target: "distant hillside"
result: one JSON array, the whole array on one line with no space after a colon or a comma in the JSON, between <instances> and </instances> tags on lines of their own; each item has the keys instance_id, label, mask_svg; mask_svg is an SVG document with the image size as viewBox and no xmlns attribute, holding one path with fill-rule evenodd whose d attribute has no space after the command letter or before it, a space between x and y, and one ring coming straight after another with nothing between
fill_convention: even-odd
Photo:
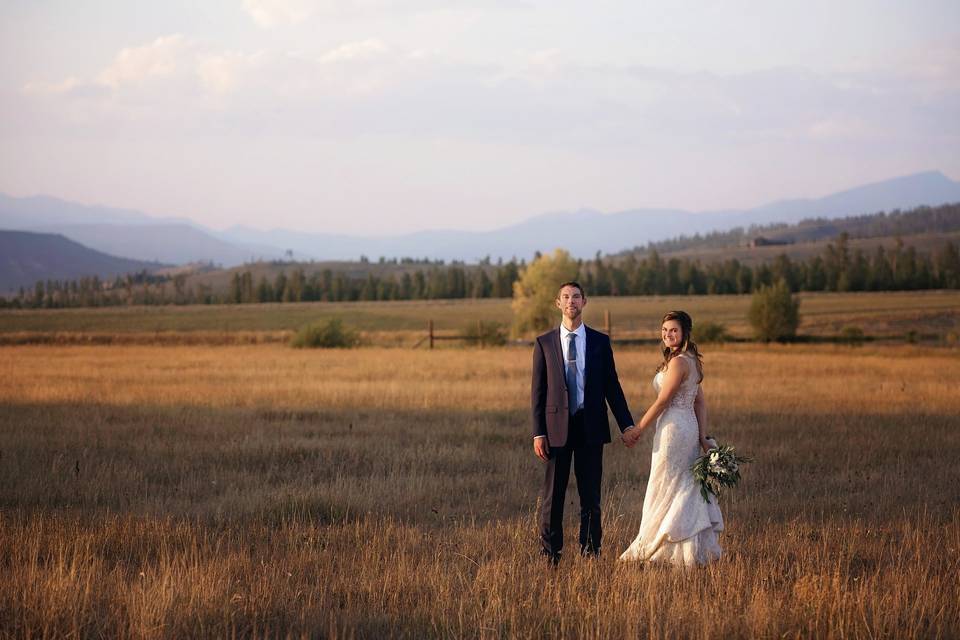
<instances>
[{"instance_id":1,"label":"distant hillside","mask_svg":"<svg viewBox=\"0 0 960 640\"><path fill-rule=\"evenodd\" d=\"M960 232L908 236L908 241L891 237L850 240L845 232L836 240L754 248L740 247L713 250L713 256L651 253L638 259L635 255L580 261L578 278L592 295L744 294L783 278L794 291L888 291L960 288ZM475 264L385 260L374 263L363 261L350 263L284 262L259 263L226 270L196 264L194 270L183 268L162 271L167 275L144 275L131 286L97 288L73 281L50 288L32 290L0 302L0 306L19 308L129 305L287 303L326 301L428 300L508 297L525 264L513 261ZM798 247L809 253L800 256L793 254ZM749 252L745 257L737 256L736 251Z\"/></svg>"},{"instance_id":2,"label":"distant hillside","mask_svg":"<svg viewBox=\"0 0 960 640\"><path fill-rule=\"evenodd\" d=\"M47 196L37 196L18 198L0 194L0 220L4 229L17 230L33 230L37 227L48 227L69 224L153 224L172 221L185 222L181 219L161 219L152 217L139 211L124 209L85 205Z\"/></svg>"},{"instance_id":3,"label":"distant hillside","mask_svg":"<svg viewBox=\"0 0 960 640\"><path fill-rule=\"evenodd\" d=\"M409 256L474 262L484 257L529 259L536 251L547 252L561 246L580 258L593 257L597 251L608 254L648 242L669 239L680 229L700 234L759 224L789 224L811 218L831 218L928 205L933 206L960 201L960 184L939 172L925 172L861 186L819 198L784 200L751 209L693 212L675 209L639 209L610 213L587 209L543 214L509 226L487 232L471 232L452 230L434 230L404 235L366 238L327 234L233 228L221 233L220 237L231 242L260 243L289 248L303 255L314 255L326 260L355 259L362 255L377 257ZM570 228L575 229L575 241L571 241Z\"/></svg>"},{"instance_id":4,"label":"distant hillside","mask_svg":"<svg viewBox=\"0 0 960 640\"><path fill-rule=\"evenodd\" d=\"M20 287L31 288L40 280L74 280L86 276L97 276L103 279L144 270L151 270L164 266L159 263L115 257L86 247L61 235L18 231L0 231L0 294L14 292Z\"/></svg>"},{"instance_id":5,"label":"distant hillside","mask_svg":"<svg viewBox=\"0 0 960 640\"><path fill-rule=\"evenodd\" d=\"M231 266L258 259L275 259L284 256L284 250L276 247L225 241L209 229L183 218L149 216L139 211L98 206L89 206L45 196L18 198L0 194L0 229L60 234L85 246L112 255L136 260L145 258L169 264L184 264L196 262L212 262Z\"/></svg>"},{"instance_id":6,"label":"distant hillside","mask_svg":"<svg viewBox=\"0 0 960 640\"><path fill-rule=\"evenodd\" d=\"M897 237L901 237L922 252L934 249L941 245L944 238L954 239L960 232L960 202L936 207L920 207L907 211L882 212L835 219L805 219L796 224L755 225L748 228L738 227L730 230L713 232L703 235L683 236L646 245L616 254L612 257L634 256L638 258L648 255L653 251L665 256L700 258L705 261L732 258L748 262L762 261L783 253L793 258L801 258L820 252L823 242L835 238L846 232L854 245L872 249L879 244L889 244Z\"/></svg>"},{"instance_id":7,"label":"distant hillside","mask_svg":"<svg viewBox=\"0 0 960 640\"><path fill-rule=\"evenodd\" d=\"M188 224L178 223L165 223L148 225L95 224L63 225L58 228L64 235L85 245L113 255L132 258L138 256L171 264L182 264L194 262L212 262L227 265L235 265L259 259L279 258L283 253L275 249L264 251L237 246L219 239L206 232Z\"/></svg>"},{"instance_id":8,"label":"distant hillside","mask_svg":"<svg viewBox=\"0 0 960 640\"><path fill-rule=\"evenodd\" d=\"M793 260L808 260L823 253L827 243L846 231L850 250L873 256L879 246L888 249L895 247L898 236L920 256L932 256L950 242L960 245L960 203L932 208L922 207L908 211L883 212L832 220L819 219L805 220L793 225L778 224L686 237L650 244L646 248L605 256L604 262L613 265L629 257L642 260L656 250L664 260L672 258L709 265L734 259L750 267L773 263L782 254ZM215 296L227 296L235 279L246 273L253 288L264 279L273 286L282 273L288 275L300 270L306 279L319 278L326 271L345 282L384 281L402 281L405 275L414 276L418 270L429 276L431 271L445 272L461 266L468 281L476 277L479 269L486 271L490 281L501 286L492 286L492 295L510 295L510 277L523 266L519 262L501 266L489 263L485 265L406 260L384 261L260 262L227 269L201 269L186 273L185 287L208 292ZM751 247L747 241L758 236L789 244ZM588 261L587 272L594 267L594 261ZM468 282L466 290L473 288Z\"/></svg>"},{"instance_id":9,"label":"distant hillside","mask_svg":"<svg viewBox=\"0 0 960 640\"><path fill-rule=\"evenodd\" d=\"M781 256L785 256L794 261L803 261L822 254L828 245L837 241L837 236L816 241L782 245L758 246L760 247L740 246L706 249L691 249L658 253L662 259L690 260L705 265L735 260L746 266L754 266L773 263ZM850 251L860 251L867 255L873 255L879 247L889 250L896 246L898 238L902 240L905 246L913 249L917 255L930 257L937 253L949 242L960 246L960 231L944 233L928 233L906 236L888 236L850 239L847 244ZM640 259L651 254L631 254L635 259ZM623 255L612 261L624 260Z\"/></svg>"},{"instance_id":10,"label":"distant hillside","mask_svg":"<svg viewBox=\"0 0 960 640\"><path fill-rule=\"evenodd\" d=\"M477 262L485 257L529 259L538 251L547 252L562 246L578 257L591 258L599 251L606 254L669 239L678 232L707 234L751 225L794 224L805 219L822 219L960 202L960 183L934 171L899 177L816 198L783 200L751 209L694 212L674 209L638 209L609 213L586 209L550 213L533 217L513 225L482 232L437 229L405 234L373 237L279 229L269 231L239 227L217 232L186 220L152 218L142 213L78 205L50 198L11 198L0 195L0 224L2 228L61 233L85 245L112 254L174 263L215 262L229 267L262 260L286 259L335 261L385 257L407 257ZM326 212L326 222L338 220L338 211ZM450 218L456 226L457 211L450 211ZM269 223L269 213L264 211L263 223ZM383 217L393 216L397 212L383 211ZM575 241L571 241L571 228L575 229Z\"/></svg>"}]
</instances>

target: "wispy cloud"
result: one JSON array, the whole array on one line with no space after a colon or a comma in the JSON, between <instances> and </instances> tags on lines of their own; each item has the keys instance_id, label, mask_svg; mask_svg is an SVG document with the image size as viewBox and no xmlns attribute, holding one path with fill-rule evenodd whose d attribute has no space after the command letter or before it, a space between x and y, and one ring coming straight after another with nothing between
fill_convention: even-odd
<instances>
[{"instance_id":1,"label":"wispy cloud","mask_svg":"<svg viewBox=\"0 0 960 640\"><path fill-rule=\"evenodd\" d=\"M105 90L119 91L123 89L142 85L152 79L169 78L192 71L196 56L195 45L178 33L158 38L141 46L125 48L119 50L110 64L87 79L72 76L62 80L52 82L40 80L30 81L24 85L23 92L29 94L72 95L82 97L104 95Z\"/></svg>"},{"instance_id":2,"label":"wispy cloud","mask_svg":"<svg viewBox=\"0 0 960 640\"><path fill-rule=\"evenodd\" d=\"M258 26L268 29L281 26L301 23L312 15L317 9L318 2L307 0L243 0L244 9Z\"/></svg>"},{"instance_id":3,"label":"wispy cloud","mask_svg":"<svg viewBox=\"0 0 960 640\"><path fill-rule=\"evenodd\" d=\"M886 130L927 131L922 118L933 110L950 108L959 98L941 72L876 72L832 74L782 68L742 74L687 73L627 65L584 65L566 60L559 49L517 53L509 63L478 65L396 47L376 38L345 42L312 56L276 52L224 50L174 34L119 51L109 65L86 80L74 77L52 82L35 81L24 86L24 93L39 99L46 95L73 96L88 102L109 101L111 118L117 116L116 104L135 98L139 106L135 116L149 120L151 111L164 116L173 106L183 118L206 118L210 107L204 96L219 95L218 109L231 113L237 123L272 115L256 127L320 132L338 137L385 133L503 140L536 144L604 147L636 144L645 140L683 139L704 144L754 143L764 139L824 141L882 136Z\"/></svg>"},{"instance_id":4,"label":"wispy cloud","mask_svg":"<svg viewBox=\"0 0 960 640\"><path fill-rule=\"evenodd\" d=\"M152 77L167 77L176 73L190 55L191 46L181 34L174 34L168 36L160 37L149 43L138 47L126 48L119 51L111 65L98 74L97 81L105 85L116 88L126 85L140 83Z\"/></svg>"},{"instance_id":5,"label":"wispy cloud","mask_svg":"<svg viewBox=\"0 0 960 640\"><path fill-rule=\"evenodd\" d=\"M943 56L906 52L899 63L833 70L785 67L735 73L684 71L617 58L612 61L585 61L574 46L534 44L473 58L440 39L408 38L369 28L360 19L338 40L288 44L287 34L259 32L248 42L171 33L108 52L57 77L36 76L4 94L0 131L11 144L3 170L26 183L55 171L62 182L93 194L127 193L131 205L147 194L169 211L257 211L279 207L306 220L320 207L346 220L395 208L421 218L425 227L442 210L504 216L583 204L611 209L650 205L710 208L750 204L785 195L826 192L855 183L928 168L952 169L960 138L960 87L949 70L959 68L948 45ZM78 177L79 158L103 158Z\"/></svg>"},{"instance_id":6,"label":"wispy cloud","mask_svg":"<svg viewBox=\"0 0 960 640\"><path fill-rule=\"evenodd\" d=\"M346 16L357 16L409 15L430 12L476 12L490 9L497 10L530 9L533 4L528 0L243 0L243 9L258 27L272 29L302 24L316 18L340 18Z\"/></svg>"},{"instance_id":7,"label":"wispy cloud","mask_svg":"<svg viewBox=\"0 0 960 640\"><path fill-rule=\"evenodd\" d=\"M83 85L82 81L75 77L69 77L63 80L55 82L35 81L28 82L23 88L23 92L27 94L50 94L55 95L69 93L74 90Z\"/></svg>"},{"instance_id":8,"label":"wispy cloud","mask_svg":"<svg viewBox=\"0 0 960 640\"><path fill-rule=\"evenodd\" d=\"M267 57L265 53L261 51L249 54L233 51L200 55L196 61L196 71L205 89L214 93L225 94L238 89L243 79L254 73L266 63Z\"/></svg>"},{"instance_id":9,"label":"wispy cloud","mask_svg":"<svg viewBox=\"0 0 960 640\"><path fill-rule=\"evenodd\" d=\"M372 38L357 42L346 43L327 52L320 56L319 61L325 63L334 63L362 59L371 59L381 55L387 51L387 47L384 43L377 39Z\"/></svg>"}]
</instances>

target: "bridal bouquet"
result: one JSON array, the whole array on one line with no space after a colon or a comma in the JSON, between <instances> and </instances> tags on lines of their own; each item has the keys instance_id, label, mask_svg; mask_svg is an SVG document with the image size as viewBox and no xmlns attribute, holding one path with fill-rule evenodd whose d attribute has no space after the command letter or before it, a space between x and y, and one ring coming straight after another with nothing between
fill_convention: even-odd
<instances>
[{"instance_id":1,"label":"bridal bouquet","mask_svg":"<svg viewBox=\"0 0 960 640\"><path fill-rule=\"evenodd\" d=\"M700 486L700 492L705 501L709 502L709 494L719 497L722 487L734 487L741 479L739 465L753 460L744 456L737 455L733 446L715 444L707 453L699 457L691 468L695 480Z\"/></svg>"}]
</instances>

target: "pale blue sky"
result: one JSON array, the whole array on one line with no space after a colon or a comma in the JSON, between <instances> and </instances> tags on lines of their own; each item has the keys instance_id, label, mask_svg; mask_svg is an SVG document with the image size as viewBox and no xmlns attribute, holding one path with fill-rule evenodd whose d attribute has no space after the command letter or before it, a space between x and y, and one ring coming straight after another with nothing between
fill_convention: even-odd
<instances>
[{"instance_id":1,"label":"pale blue sky","mask_svg":"<svg viewBox=\"0 0 960 640\"><path fill-rule=\"evenodd\" d=\"M608 211L642 207L713 209L755 206L780 197L817 196L866 182L936 168L960 180L960 3L954 1L630 2L375 0L242 0L139 2L6 1L0 9L0 191L15 195L46 194L87 203L137 208L158 215L183 215L217 228L237 224L363 233L394 232L443 227L488 230L547 211L590 207Z\"/></svg>"}]
</instances>

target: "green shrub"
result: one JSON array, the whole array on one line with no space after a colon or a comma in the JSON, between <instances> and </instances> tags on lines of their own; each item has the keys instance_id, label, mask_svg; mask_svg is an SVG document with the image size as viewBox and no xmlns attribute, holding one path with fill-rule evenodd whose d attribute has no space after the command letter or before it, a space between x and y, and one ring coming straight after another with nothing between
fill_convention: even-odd
<instances>
[{"instance_id":1,"label":"green shrub","mask_svg":"<svg viewBox=\"0 0 960 640\"><path fill-rule=\"evenodd\" d=\"M359 336L357 332L344 325L341 319L333 318L324 322L314 323L301 327L291 341L291 346L295 348L351 348L359 345Z\"/></svg>"},{"instance_id":2,"label":"green shrub","mask_svg":"<svg viewBox=\"0 0 960 640\"><path fill-rule=\"evenodd\" d=\"M785 280L781 279L772 286L761 286L753 295L749 312L749 320L754 330L757 339L767 342L772 341L788 341L796 336L796 330L799 324L799 301L794 298Z\"/></svg>"},{"instance_id":3,"label":"green shrub","mask_svg":"<svg viewBox=\"0 0 960 640\"><path fill-rule=\"evenodd\" d=\"M728 338L725 325L715 322L707 321L698 324L694 326L693 335L694 341L698 343L724 343Z\"/></svg>"}]
</instances>

